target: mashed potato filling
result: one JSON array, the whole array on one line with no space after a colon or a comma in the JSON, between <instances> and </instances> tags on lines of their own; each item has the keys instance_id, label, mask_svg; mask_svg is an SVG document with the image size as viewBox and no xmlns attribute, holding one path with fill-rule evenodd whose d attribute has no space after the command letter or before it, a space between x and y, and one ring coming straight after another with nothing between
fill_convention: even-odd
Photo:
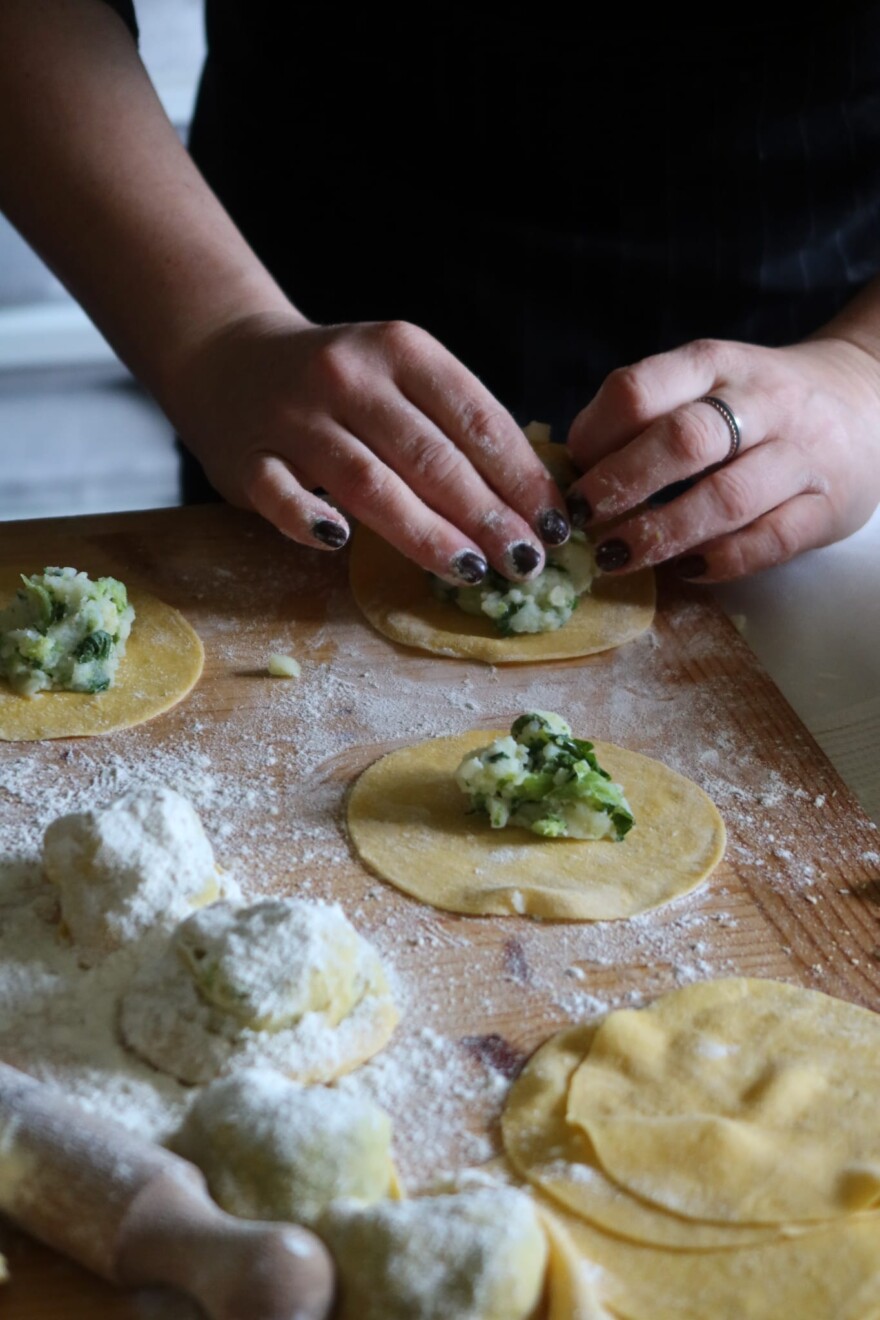
<instances>
[{"instance_id":1,"label":"mashed potato filling","mask_svg":"<svg viewBox=\"0 0 880 1320\"><path fill-rule=\"evenodd\" d=\"M454 604L465 613L476 616L483 615L490 618L502 636L559 630L570 619L581 595L589 591L597 570L592 546L582 532L574 531L566 544L548 552L545 568L537 577L527 582L510 582L491 568L481 584L470 587L453 586L436 577L432 578L432 588L437 598Z\"/></svg>"},{"instance_id":2,"label":"mashed potato filling","mask_svg":"<svg viewBox=\"0 0 880 1320\"><path fill-rule=\"evenodd\" d=\"M474 810L487 815L493 829L515 824L547 838L560 837L621 840L633 826L633 815L622 790L599 765L590 742L574 738L569 725L558 715L548 712L529 712L519 717L512 725L510 734L465 756L455 774L457 785L469 796Z\"/></svg>"},{"instance_id":3,"label":"mashed potato filling","mask_svg":"<svg viewBox=\"0 0 880 1320\"><path fill-rule=\"evenodd\" d=\"M0 674L18 694L30 697L47 690L99 693L111 687L135 617L124 584L109 576L92 581L87 574L71 568L47 567L42 574L23 575L13 603L0 613Z\"/></svg>"}]
</instances>

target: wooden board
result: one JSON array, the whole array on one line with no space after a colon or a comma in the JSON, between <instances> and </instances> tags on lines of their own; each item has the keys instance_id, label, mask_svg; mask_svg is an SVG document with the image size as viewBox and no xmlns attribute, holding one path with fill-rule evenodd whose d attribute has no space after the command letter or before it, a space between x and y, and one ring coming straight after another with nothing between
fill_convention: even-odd
<instances>
[{"instance_id":1,"label":"wooden board","mask_svg":"<svg viewBox=\"0 0 880 1320\"><path fill-rule=\"evenodd\" d=\"M201 684L183 705L139 729L98 740L0 746L0 768L65 776L72 790L107 795L139 766L192 780L220 859L247 873L252 890L336 897L396 967L406 1001L399 1041L413 1041L413 1068L422 1070L391 1107L401 1135L404 1172L413 1180L429 1177L436 1162L474 1158L469 1122L493 1142L502 1088L456 1088L454 1063L507 1077L553 1029L625 1002L637 1002L688 980L742 973L790 980L880 1008L880 874L877 832L735 631L703 592L681 586L664 590L652 633L617 652L572 662L496 668L407 652L369 630L347 593L345 556L303 551L251 516L218 507L0 526L0 562L33 571L55 562L140 583L184 611L204 640L208 660ZM422 907L365 874L348 851L343 825L345 789L362 767L393 746L471 727L500 728L523 709L537 707L565 714L579 734L606 739L658 757L695 778L715 798L729 827L728 857L698 894L636 921L589 927L453 916ZM5 1238L14 1280L2 1293L3 1320L135 1320L139 1305L7 1230ZM34 807L25 794L0 788L0 845ZM267 678L264 665L271 650L293 653L304 663L299 683ZM424 1066L425 1050L433 1060L450 1055L450 1068Z\"/></svg>"}]
</instances>

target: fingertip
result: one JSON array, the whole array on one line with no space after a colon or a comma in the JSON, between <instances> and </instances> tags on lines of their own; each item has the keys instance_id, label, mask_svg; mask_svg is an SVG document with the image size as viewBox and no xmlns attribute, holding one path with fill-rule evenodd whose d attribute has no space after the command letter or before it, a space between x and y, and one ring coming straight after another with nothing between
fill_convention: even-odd
<instances>
[{"instance_id":1,"label":"fingertip","mask_svg":"<svg viewBox=\"0 0 880 1320\"><path fill-rule=\"evenodd\" d=\"M311 535L325 548L332 550L337 550L342 548L347 544L350 534L349 528L339 520L325 517L318 517L311 525Z\"/></svg>"},{"instance_id":2,"label":"fingertip","mask_svg":"<svg viewBox=\"0 0 880 1320\"><path fill-rule=\"evenodd\" d=\"M571 526L576 530L583 530L593 518L593 511L589 501L579 490L573 489L566 495L566 503Z\"/></svg>"},{"instance_id":3,"label":"fingertip","mask_svg":"<svg viewBox=\"0 0 880 1320\"><path fill-rule=\"evenodd\" d=\"M537 530L544 544L552 546L559 546L565 543L569 539L571 527L568 520L557 508L550 508L541 513L538 519Z\"/></svg>"},{"instance_id":4,"label":"fingertip","mask_svg":"<svg viewBox=\"0 0 880 1320\"><path fill-rule=\"evenodd\" d=\"M515 579L528 580L536 576L544 566L544 558L543 551L528 541L518 541L511 544L505 552L506 569L505 576Z\"/></svg>"}]
</instances>

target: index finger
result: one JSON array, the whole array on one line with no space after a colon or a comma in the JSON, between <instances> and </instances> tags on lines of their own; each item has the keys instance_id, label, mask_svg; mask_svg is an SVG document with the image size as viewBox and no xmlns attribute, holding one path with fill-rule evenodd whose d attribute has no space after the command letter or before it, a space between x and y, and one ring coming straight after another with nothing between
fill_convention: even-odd
<instances>
[{"instance_id":1,"label":"index finger","mask_svg":"<svg viewBox=\"0 0 880 1320\"><path fill-rule=\"evenodd\" d=\"M585 472L609 454L617 451L639 435L654 421L712 391L718 382L734 371L734 361L739 345L711 340L697 340L670 351L648 357L632 365L617 369L608 376L593 399L577 416L571 426L567 443L575 464Z\"/></svg>"},{"instance_id":2,"label":"index finger","mask_svg":"<svg viewBox=\"0 0 880 1320\"><path fill-rule=\"evenodd\" d=\"M416 338L410 351L398 357L394 364L395 381L401 392L448 436L490 488L514 511L528 522L546 544L557 545L568 539L569 527L564 497L515 420L473 374L449 352L432 341L431 372L424 371L425 356Z\"/></svg>"}]
</instances>

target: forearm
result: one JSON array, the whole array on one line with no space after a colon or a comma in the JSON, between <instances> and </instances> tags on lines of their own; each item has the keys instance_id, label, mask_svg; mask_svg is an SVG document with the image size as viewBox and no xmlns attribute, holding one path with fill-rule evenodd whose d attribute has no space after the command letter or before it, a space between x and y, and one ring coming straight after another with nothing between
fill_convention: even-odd
<instances>
[{"instance_id":1,"label":"forearm","mask_svg":"<svg viewBox=\"0 0 880 1320\"><path fill-rule=\"evenodd\" d=\"M880 276L871 281L843 306L833 318L810 336L814 340L834 338L844 340L863 350L880 365Z\"/></svg>"},{"instance_id":2,"label":"forearm","mask_svg":"<svg viewBox=\"0 0 880 1320\"><path fill-rule=\"evenodd\" d=\"M216 330L244 317L277 312L280 319L295 320L295 311L234 226L195 168L163 111L129 33L117 15L100 0L4 0L0 7L0 206L86 308L125 361L168 407L178 365Z\"/></svg>"}]
</instances>

